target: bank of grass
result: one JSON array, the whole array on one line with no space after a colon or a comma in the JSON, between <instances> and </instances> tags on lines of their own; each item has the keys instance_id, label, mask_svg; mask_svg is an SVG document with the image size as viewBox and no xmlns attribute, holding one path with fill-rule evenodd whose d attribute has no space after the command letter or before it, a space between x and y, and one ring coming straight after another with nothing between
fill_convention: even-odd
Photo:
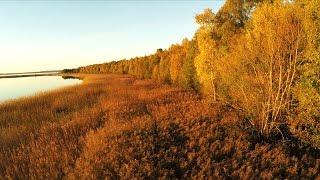
<instances>
[{"instance_id":1,"label":"bank of grass","mask_svg":"<svg viewBox=\"0 0 320 180\"><path fill-rule=\"evenodd\" d=\"M196 179L229 178L253 179L260 178L319 178L320 172L320 152L304 145L292 137L287 137L283 140L280 135L276 141L266 140L256 137L256 133L240 113L228 106L217 103L213 104L204 101L195 93L164 85L159 85L147 80L138 80L130 76L122 75L78 75L85 81L81 84L5 103L0 105L0 177L18 179L99 179L103 178L112 179L155 179L162 178L169 179L192 178Z\"/></svg>"}]
</instances>

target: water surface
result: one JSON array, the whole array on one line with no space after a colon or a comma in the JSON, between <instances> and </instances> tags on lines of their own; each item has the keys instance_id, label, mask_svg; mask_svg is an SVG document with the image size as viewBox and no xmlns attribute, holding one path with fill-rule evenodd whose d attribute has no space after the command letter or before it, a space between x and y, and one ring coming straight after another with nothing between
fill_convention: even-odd
<instances>
[{"instance_id":1,"label":"water surface","mask_svg":"<svg viewBox=\"0 0 320 180\"><path fill-rule=\"evenodd\" d=\"M4 102L4 101L18 98L27 96L34 95L37 93L55 89L58 88L70 85L73 85L81 83L81 80L77 79L65 79L60 76L38 76L36 77L31 77L9 78L4 78L0 79L0 103Z\"/></svg>"}]
</instances>

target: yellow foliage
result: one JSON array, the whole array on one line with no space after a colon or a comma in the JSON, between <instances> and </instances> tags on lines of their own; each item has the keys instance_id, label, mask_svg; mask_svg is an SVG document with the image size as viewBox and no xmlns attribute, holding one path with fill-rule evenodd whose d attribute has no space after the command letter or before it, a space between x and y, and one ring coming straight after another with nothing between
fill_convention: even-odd
<instances>
[{"instance_id":1,"label":"yellow foliage","mask_svg":"<svg viewBox=\"0 0 320 180\"><path fill-rule=\"evenodd\" d=\"M301 60L305 44L305 40L302 25L303 9L299 6L289 3L278 2L273 4L265 4L258 8L254 13L245 36L245 50L241 51L240 63L239 76L239 89L243 94L238 100L243 108L252 116L252 124L258 128L261 133L267 135L278 128L281 123L285 123L285 117L289 112L292 106L292 89L298 76L298 66Z\"/></svg>"}]
</instances>

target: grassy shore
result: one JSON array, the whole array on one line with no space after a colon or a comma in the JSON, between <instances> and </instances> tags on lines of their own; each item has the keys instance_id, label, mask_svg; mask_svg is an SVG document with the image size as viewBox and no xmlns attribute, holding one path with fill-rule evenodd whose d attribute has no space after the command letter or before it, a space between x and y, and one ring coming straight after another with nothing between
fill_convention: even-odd
<instances>
[{"instance_id":1,"label":"grassy shore","mask_svg":"<svg viewBox=\"0 0 320 180\"><path fill-rule=\"evenodd\" d=\"M68 87L0 104L0 177L18 179L76 179L92 179L105 178L109 179L156 178L182 178L209 179L214 177L227 178L284 178L302 177L307 178L320 178L320 155L319 151L301 145L298 140L288 139L281 141L264 141L255 136L253 131L240 113L230 107L219 103L209 104L201 99L197 94L191 91L186 91L166 85L159 85L147 80L140 80L124 75L75 75L83 80L82 84Z\"/></svg>"}]
</instances>

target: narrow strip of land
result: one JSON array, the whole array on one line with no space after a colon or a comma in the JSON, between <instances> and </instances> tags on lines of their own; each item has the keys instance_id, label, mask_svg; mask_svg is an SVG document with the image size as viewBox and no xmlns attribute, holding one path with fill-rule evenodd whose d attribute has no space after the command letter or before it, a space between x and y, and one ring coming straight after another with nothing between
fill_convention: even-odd
<instances>
[{"instance_id":1,"label":"narrow strip of land","mask_svg":"<svg viewBox=\"0 0 320 180\"><path fill-rule=\"evenodd\" d=\"M41 71L37 72L30 72L14 73L6 73L0 74L0 79L3 78L13 78L24 77L41 76L47 76L56 75L60 73L62 71Z\"/></svg>"}]
</instances>

